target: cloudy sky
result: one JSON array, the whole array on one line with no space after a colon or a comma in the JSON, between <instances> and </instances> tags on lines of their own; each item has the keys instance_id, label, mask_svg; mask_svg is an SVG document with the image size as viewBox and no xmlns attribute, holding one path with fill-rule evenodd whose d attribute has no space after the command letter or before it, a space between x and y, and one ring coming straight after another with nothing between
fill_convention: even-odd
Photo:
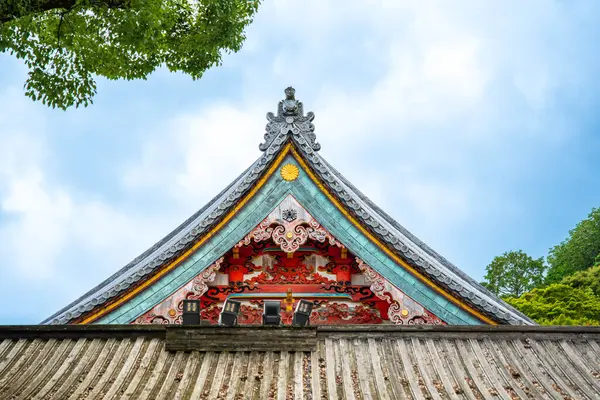
<instances>
[{"instance_id":1,"label":"cloudy sky","mask_svg":"<svg viewBox=\"0 0 600 400\"><path fill-rule=\"evenodd\" d=\"M563 240L570 229L600 203L600 78L600 1L379 1L265 0L240 52L226 57L222 67L210 70L200 81L158 70L145 82L108 82L100 79L95 103L86 109L52 110L23 97L26 69L7 54L0 55L0 324L37 323L119 269L201 207L258 157L268 110L273 112L286 86L293 85L306 110L314 110L317 137L322 146L321 154L393 217L436 250L480 281L490 260L505 251L520 248L535 257L546 256L549 248Z\"/></svg>"}]
</instances>

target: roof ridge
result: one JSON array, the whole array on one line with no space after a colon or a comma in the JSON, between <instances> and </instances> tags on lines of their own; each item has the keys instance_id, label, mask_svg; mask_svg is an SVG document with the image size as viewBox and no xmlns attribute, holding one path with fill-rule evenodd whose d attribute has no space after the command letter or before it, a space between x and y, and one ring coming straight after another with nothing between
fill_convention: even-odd
<instances>
[{"instance_id":1,"label":"roof ridge","mask_svg":"<svg viewBox=\"0 0 600 400\"><path fill-rule=\"evenodd\" d=\"M41 322L41 324L63 324L73 320L90 311L99 305L117 296L144 277L156 271L161 267L186 251L189 244L194 242L212 227L218 223L223 215L241 198L245 195L266 169L282 148L283 141L274 140L269 147L248 169L197 212L165 237L101 283L71 303ZM104 291L90 299L91 296L104 289ZM152 254L157 255L148 260ZM172 244L173 239L178 239Z\"/></svg>"},{"instance_id":2,"label":"roof ridge","mask_svg":"<svg viewBox=\"0 0 600 400\"><path fill-rule=\"evenodd\" d=\"M206 205L149 249L81 297L48 318L41 323L63 324L70 322L122 293L148 275L152 274L184 253L210 229L216 225L249 191L260 179L287 142L291 141L309 167L333 194L359 221L391 250L416 270L456 297L495 320L510 324L535 324L533 321L507 304L439 254L411 233L371 201L322 157L317 153L321 147L316 141L314 130L314 113L310 112L304 115L303 104L295 98L295 90L288 86L285 99L279 102L277 115L267 113L268 123L266 127L265 140L258 148L264 152L251 166Z\"/></svg>"},{"instance_id":3,"label":"roof ridge","mask_svg":"<svg viewBox=\"0 0 600 400\"><path fill-rule=\"evenodd\" d=\"M532 320L508 305L477 282L437 253L376 206L363 194L351 184L347 184L348 180L326 162L323 157L313 151L308 143L302 143L302 137L293 134L292 138L299 144L304 156L319 175L334 192L339 199L355 216L405 260L436 282L478 309L482 308L496 317L512 324L519 323L535 324ZM457 278L468 284L474 289L486 297L478 296L465 288L463 284L457 282L444 271L438 268L418 253L424 253ZM396 235L391 235L388 229L381 225L389 225L419 248L417 250L401 242ZM376 214L382 213L385 215L379 215L384 221L378 220L365 210L365 206ZM504 309L504 313L500 312L499 308Z\"/></svg>"},{"instance_id":4,"label":"roof ridge","mask_svg":"<svg viewBox=\"0 0 600 400\"><path fill-rule=\"evenodd\" d=\"M154 251L174 237L190 223L200 215L213 204L238 181L253 167L254 163L235 179L224 189L190 217L180 224L168 234L164 237L156 242L149 248L137 256L131 261L102 282L91 289L72 302L41 322L41 324L45 324L58 315L89 296L127 271L137 264L142 260L147 257Z\"/></svg>"},{"instance_id":5,"label":"roof ridge","mask_svg":"<svg viewBox=\"0 0 600 400\"><path fill-rule=\"evenodd\" d=\"M526 320L531 321L531 319L497 296L455 265L416 236L372 201L358 189L322 156L317 155L325 165L333 171L342 182L356 193L371 209L382 217L387 222L399 231L426 253L438 261L460 278L468 282L474 286L480 291L493 298L509 310L518 314Z\"/></svg>"}]
</instances>

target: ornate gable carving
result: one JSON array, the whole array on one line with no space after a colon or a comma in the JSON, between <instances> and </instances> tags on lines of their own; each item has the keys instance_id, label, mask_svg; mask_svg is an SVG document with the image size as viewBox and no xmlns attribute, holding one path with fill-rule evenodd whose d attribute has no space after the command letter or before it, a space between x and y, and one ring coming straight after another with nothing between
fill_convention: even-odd
<instances>
[{"instance_id":1,"label":"ornate gable carving","mask_svg":"<svg viewBox=\"0 0 600 400\"><path fill-rule=\"evenodd\" d=\"M384 278L361 260L356 258L359 268L364 274L367 282L371 283L370 289L378 297L388 302L389 305L388 314L390 321L396 324L442 324L441 320L431 313L418 303L391 284Z\"/></svg>"},{"instance_id":2,"label":"ornate gable carving","mask_svg":"<svg viewBox=\"0 0 600 400\"><path fill-rule=\"evenodd\" d=\"M254 229L225 255L166 299L132 322L142 324L154 323L165 324L181 324L182 304L183 299L201 299L202 319L216 323L224 301L230 296L236 296L242 303L239 324L260 324L264 299L282 299L282 321L287 324L291 323L294 304L298 299L305 298L315 302L315 307L310 318L311 324L443 324L442 321L390 283L386 279L357 257L353 257L345 247L324 228L298 202L293 196L289 195Z\"/></svg>"},{"instance_id":3,"label":"ornate gable carving","mask_svg":"<svg viewBox=\"0 0 600 400\"><path fill-rule=\"evenodd\" d=\"M292 253L296 251L310 239L323 243L327 242L330 246L345 247L337 240L317 222L315 218L302 207L293 196L288 195L265 219L240 242L235 246L249 245L252 241L256 242L260 242L272 239L274 243L280 246L281 250L287 253Z\"/></svg>"},{"instance_id":4,"label":"ornate gable carving","mask_svg":"<svg viewBox=\"0 0 600 400\"><path fill-rule=\"evenodd\" d=\"M205 294L208 289L208 284L214 281L216 274L223 262L224 258L222 257L190 281L176 292L144 314L136 319L133 323L138 324L181 324L182 313L183 309L182 301L185 299L199 299Z\"/></svg>"}]
</instances>

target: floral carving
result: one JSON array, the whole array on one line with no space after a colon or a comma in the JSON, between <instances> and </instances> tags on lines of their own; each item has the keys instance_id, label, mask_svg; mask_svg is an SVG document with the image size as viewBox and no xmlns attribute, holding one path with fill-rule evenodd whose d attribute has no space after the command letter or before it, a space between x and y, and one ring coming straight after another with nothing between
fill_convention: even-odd
<instances>
[{"instance_id":1,"label":"floral carving","mask_svg":"<svg viewBox=\"0 0 600 400\"><path fill-rule=\"evenodd\" d=\"M357 257L356 259L359 268L364 274L367 282L371 283L370 290L379 298L388 302L389 306L388 311L388 319L395 324L444 324L441 320L418 303L391 284L378 273Z\"/></svg>"},{"instance_id":2,"label":"floral carving","mask_svg":"<svg viewBox=\"0 0 600 400\"><path fill-rule=\"evenodd\" d=\"M238 323L243 325L258 324L262 324L262 320L263 310L262 308L253 307L248 305L242 305L240 308L240 312L238 316Z\"/></svg>"},{"instance_id":3,"label":"floral carving","mask_svg":"<svg viewBox=\"0 0 600 400\"><path fill-rule=\"evenodd\" d=\"M185 299L200 299L208 290L208 283L214 281L217 272L220 268L224 258L222 257L178 290L153 308L133 321L134 324L173 324L180 323L182 312L182 301Z\"/></svg>"},{"instance_id":4,"label":"floral carving","mask_svg":"<svg viewBox=\"0 0 600 400\"><path fill-rule=\"evenodd\" d=\"M325 301L320 304L312 313L310 317L310 324L315 325L344 324L380 324L384 321L380 316L377 310L361 304L357 304L353 307L346 303L330 302ZM238 317L238 324L243 325L258 324L262 324L262 315L263 313L262 304L242 304ZM202 319L209 321L213 324L217 324L221 307L218 306L212 306L201 312ZM291 325L294 313L281 309L281 323L284 325Z\"/></svg>"},{"instance_id":5,"label":"floral carving","mask_svg":"<svg viewBox=\"0 0 600 400\"><path fill-rule=\"evenodd\" d=\"M217 324L219 319L220 314L222 309L220 306L216 305L212 305L200 311L202 321L203 320L208 321L212 324Z\"/></svg>"},{"instance_id":6,"label":"floral carving","mask_svg":"<svg viewBox=\"0 0 600 400\"><path fill-rule=\"evenodd\" d=\"M379 324L383 322L377 310L361 305L356 305L352 310L349 305L344 303L329 302L315 310L314 310L310 317L310 322L315 325L324 324Z\"/></svg>"},{"instance_id":7,"label":"floral carving","mask_svg":"<svg viewBox=\"0 0 600 400\"><path fill-rule=\"evenodd\" d=\"M282 250L287 253L292 253L298 250L301 245L305 243L308 239L309 233L305 227L300 225L296 226L291 230L286 232L286 227L280 225L273 228L268 228L272 230L272 238L275 244L279 245Z\"/></svg>"},{"instance_id":8,"label":"floral carving","mask_svg":"<svg viewBox=\"0 0 600 400\"><path fill-rule=\"evenodd\" d=\"M329 243L329 245L335 246L343 248L344 246L336 239L324 228L290 195L281 203L281 204L241 241L236 246L250 245L252 241L256 242L260 242L272 239L275 244L279 245L282 250L287 253L292 253L296 251L310 239L320 243Z\"/></svg>"},{"instance_id":9,"label":"floral carving","mask_svg":"<svg viewBox=\"0 0 600 400\"><path fill-rule=\"evenodd\" d=\"M273 265L265 267L265 271L256 276L253 277L247 281L250 284L315 284L326 283L331 284L336 282L319 274L310 267L303 263L298 263L293 266L286 266L281 263L277 263Z\"/></svg>"}]
</instances>

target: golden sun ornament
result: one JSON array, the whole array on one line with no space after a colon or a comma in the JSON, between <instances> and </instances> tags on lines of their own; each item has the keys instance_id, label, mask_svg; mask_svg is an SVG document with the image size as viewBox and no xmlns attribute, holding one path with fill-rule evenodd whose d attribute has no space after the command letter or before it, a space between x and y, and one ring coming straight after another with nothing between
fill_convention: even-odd
<instances>
[{"instance_id":1,"label":"golden sun ornament","mask_svg":"<svg viewBox=\"0 0 600 400\"><path fill-rule=\"evenodd\" d=\"M299 170L298 167L292 164L287 164L282 167L280 171L281 175L282 178L287 181L292 181L298 178L299 174Z\"/></svg>"}]
</instances>

